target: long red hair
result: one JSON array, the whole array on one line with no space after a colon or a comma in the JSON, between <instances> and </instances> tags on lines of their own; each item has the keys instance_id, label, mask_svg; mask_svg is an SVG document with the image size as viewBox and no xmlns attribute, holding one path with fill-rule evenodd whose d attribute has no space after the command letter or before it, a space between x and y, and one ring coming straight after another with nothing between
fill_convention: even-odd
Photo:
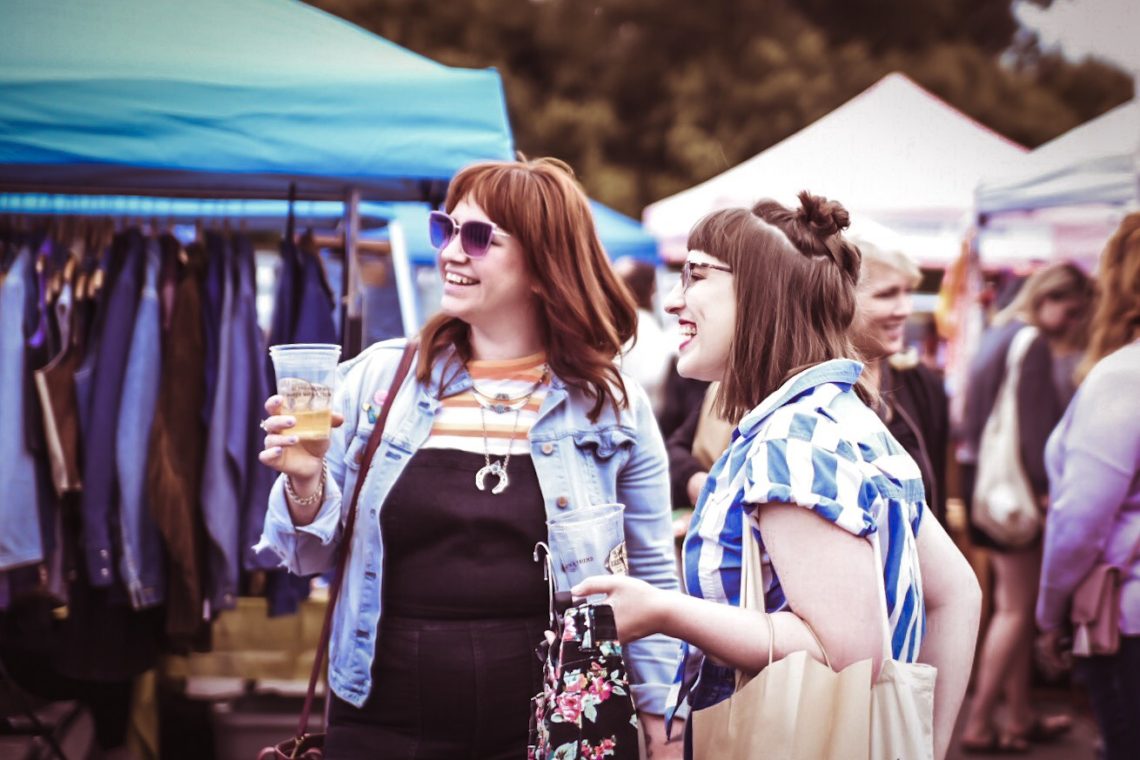
<instances>
[{"instance_id":1,"label":"long red hair","mask_svg":"<svg viewBox=\"0 0 1140 760\"><path fill-rule=\"evenodd\" d=\"M595 401L588 415L595 422L607 401L617 410L627 404L626 390L614 360L636 330L636 306L624 285L615 274L597 234L587 198L568 165L556 159L543 158L526 161L478 163L461 170L451 182L444 206L449 213L465 198L473 202L521 245L539 304L540 333L551 370L569 386L582 390ZM438 313L423 326L417 376L421 382L429 382L435 361L449 345L454 345L462 362L470 360L469 326L458 318Z\"/></svg>"}]
</instances>

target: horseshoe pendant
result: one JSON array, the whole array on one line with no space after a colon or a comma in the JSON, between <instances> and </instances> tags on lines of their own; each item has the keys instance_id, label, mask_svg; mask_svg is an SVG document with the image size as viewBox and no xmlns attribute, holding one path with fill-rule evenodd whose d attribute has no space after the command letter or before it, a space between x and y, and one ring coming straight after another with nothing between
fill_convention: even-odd
<instances>
[{"instance_id":1,"label":"horseshoe pendant","mask_svg":"<svg viewBox=\"0 0 1140 760\"><path fill-rule=\"evenodd\" d=\"M495 461L490 464L485 466L478 471L475 478L477 488L481 491L487 490L485 482L487 475L495 475L497 478L497 484L492 488L491 493L495 495L502 493L509 486L509 478L506 470L500 461Z\"/></svg>"}]
</instances>

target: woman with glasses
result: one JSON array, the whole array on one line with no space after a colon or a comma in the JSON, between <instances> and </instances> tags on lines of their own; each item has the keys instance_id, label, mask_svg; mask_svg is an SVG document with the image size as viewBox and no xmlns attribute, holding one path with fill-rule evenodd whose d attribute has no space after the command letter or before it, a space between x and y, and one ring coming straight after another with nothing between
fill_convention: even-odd
<instances>
[{"instance_id":1,"label":"woman with glasses","mask_svg":"<svg viewBox=\"0 0 1140 760\"><path fill-rule=\"evenodd\" d=\"M598 239L586 197L565 163L543 160L476 164L461 171L451 183L444 210L430 214L430 232L444 285L440 310L420 332L417 365L394 398L384 397L406 342L381 342L340 366L337 393L342 420L326 453L297 446L276 397L269 399L264 462L283 473L273 493L263 539L293 572L307 574L329 570L338 550L343 502L365 465L360 458L383 405L392 405L385 432L362 489L345 582L335 612L329 673L332 697L325 757L516 758L527 755L529 699L541 689L541 668L535 650L548 626L548 590L534 547L547 539L547 522L593 505L622 502L629 572L656 588L675 589L665 450L643 389L619 374L614 361L636 328L635 305L612 270ZM662 716L675 662L676 642L655 636L627 649L634 698L655 756L666 756Z\"/></svg>"},{"instance_id":2,"label":"woman with glasses","mask_svg":"<svg viewBox=\"0 0 1140 760\"><path fill-rule=\"evenodd\" d=\"M933 756L944 757L967 683L978 622L980 591L971 569L938 522L929 516L919 469L866 404L874 394L861 384L862 365L853 360L849 332L855 313L860 254L841 234L849 220L841 205L802 192L797 210L766 200L751 209L719 210L700 220L691 232L680 285L671 292L666 308L680 319L682 338L677 370L685 376L720 382L719 412L738 425L729 448L713 466L700 497L683 550L687 595L618 576L590 578L575 589L576 594L607 593L623 642L660 632L686 641L679 693L697 713L733 694L736 669L756 674L766 666L773 645L775 659L805 649L822 661L821 643L835 670L872 658L875 673L882 658L884 635L880 595L885 588L893 658L908 662L921 660L939 669L934 702ZM761 547L765 612L741 608L742 531L753 530ZM875 568L872 540L878 544L883 565Z\"/></svg>"}]
</instances>

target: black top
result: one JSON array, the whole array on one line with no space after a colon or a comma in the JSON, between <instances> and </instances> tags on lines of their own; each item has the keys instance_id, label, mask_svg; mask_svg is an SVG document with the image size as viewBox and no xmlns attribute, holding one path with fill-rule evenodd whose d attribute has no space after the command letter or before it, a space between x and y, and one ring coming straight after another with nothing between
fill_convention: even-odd
<instances>
[{"instance_id":1,"label":"black top","mask_svg":"<svg viewBox=\"0 0 1140 760\"><path fill-rule=\"evenodd\" d=\"M533 561L534 545L547 537L543 499L531 457L512 455L508 467L510 486L500 494L491 494L497 478L487 477L487 491L477 490L474 476L485 464L483 454L431 448L417 450L390 492L381 511L381 528L385 551L383 589L385 613L401 617L437 619L479 619L545 615L548 609L548 592L541 564Z\"/></svg>"},{"instance_id":2,"label":"black top","mask_svg":"<svg viewBox=\"0 0 1140 760\"><path fill-rule=\"evenodd\" d=\"M949 430L948 403L941 375L922 364L906 369L895 369L884 362L879 413L884 419L889 432L916 462L922 474L927 504L940 522L945 526L946 504L946 467Z\"/></svg>"}]
</instances>

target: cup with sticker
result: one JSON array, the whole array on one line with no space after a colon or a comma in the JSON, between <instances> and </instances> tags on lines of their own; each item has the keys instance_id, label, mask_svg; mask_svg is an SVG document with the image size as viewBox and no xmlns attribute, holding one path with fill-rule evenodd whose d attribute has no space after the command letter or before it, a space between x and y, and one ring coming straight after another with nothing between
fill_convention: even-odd
<instances>
[{"instance_id":1,"label":"cup with sticker","mask_svg":"<svg viewBox=\"0 0 1140 760\"><path fill-rule=\"evenodd\" d=\"M328 441L331 429L332 397L335 390L336 371L341 351L340 346L333 344L284 344L270 347L269 351L277 380L277 394L284 400L279 414L295 417L296 423L288 432L300 441Z\"/></svg>"},{"instance_id":2,"label":"cup with sticker","mask_svg":"<svg viewBox=\"0 0 1140 760\"><path fill-rule=\"evenodd\" d=\"M587 507L562 514L556 519L547 521L548 541L555 564L572 587L589 577L608 574L628 574L628 560L624 531L624 505L619 503L607 503Z\"/></svg>"}]
</instances>

